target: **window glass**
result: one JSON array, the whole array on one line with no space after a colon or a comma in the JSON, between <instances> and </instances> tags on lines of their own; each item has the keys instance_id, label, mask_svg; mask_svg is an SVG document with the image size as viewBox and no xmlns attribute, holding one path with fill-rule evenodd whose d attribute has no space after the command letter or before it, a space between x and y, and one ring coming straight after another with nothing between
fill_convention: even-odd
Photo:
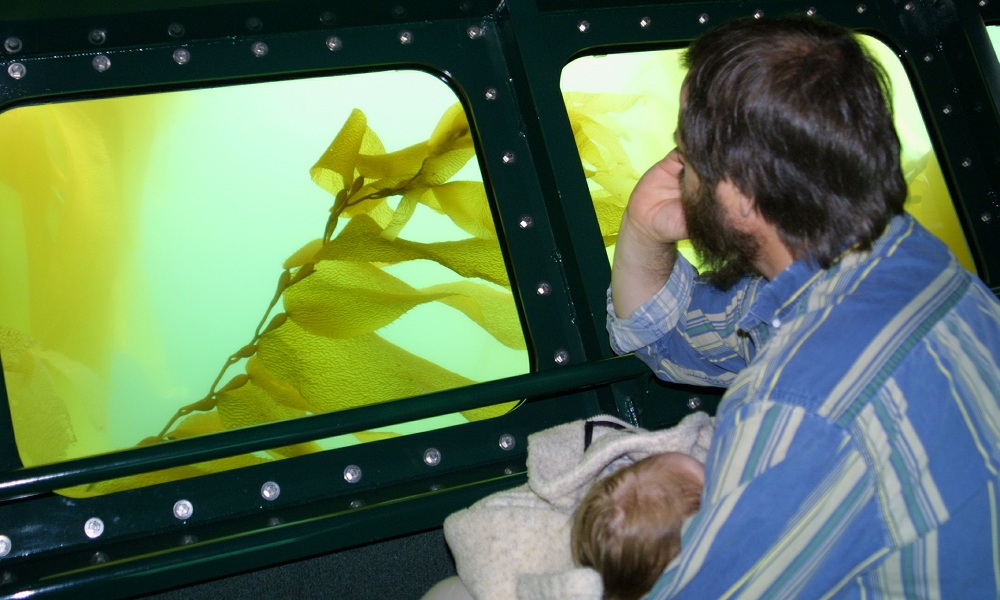
<instances>
[{"instance_id":1,"label":"window glass","mask_svg":"<svg viewBox=\"0 0 1000 600\"><path fill-rule=\"evenodd\" d=\"M527 351L465 115L452 90L434 76L416 71L398 71L17 107L0 115L0 352L20 457L27 466L427 393L528 372ZM456 414L141 478L147 483L494 416L512 408L509 404ZM137 481L115 482L115 490Z\"/></svg>"},{"instance_id":2,"label":"window glass","mask_svg":"<svg viewBox=\"0 0 1000 600\"><path fill-rule=\"evenodd\" d=\"M580 57L568 64L562 72L561 85L610 261L621 216L631 190L643 172L672 148L678 110L678 96L685 72L680 63L681 49ZM910 190L905 206L921 223L947 243L965 267L974 273L975 267L911 86L902 65L889 48L872 37L860 37L885 67L893 84L896 127L901 140L903 169ZM680 250L693 264L699 265L690 247L681 243Z\"/></svg>"},{"instance_id":3,"label":"window glass","mask_svg":"<svg viewBox=\"0 0 1000 600\"><path fill-rule=\"evenodd\" d=\"M991 25L987 26L987 30L992 43L995 55L1000 59L1000 25Z\"/></svg>"}]
</instances>

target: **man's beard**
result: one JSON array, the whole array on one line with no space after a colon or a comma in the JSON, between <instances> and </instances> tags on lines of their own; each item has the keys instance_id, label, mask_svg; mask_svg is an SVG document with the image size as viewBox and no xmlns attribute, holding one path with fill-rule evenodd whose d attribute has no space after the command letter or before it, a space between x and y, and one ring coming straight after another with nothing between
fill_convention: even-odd
<instances>
[{"instance_id":1,"label":"man's beard","mask_svg":"<svg viewBox=\"0 0 1000 600\"><path fill-rule=\"evenodd\" d=\"M757 273L753 263L759 251L759 242L750 234L738 229L730 223L710 186L699 182L698 190L691 195L682 185L682 199L689 238L702 263L701 272L708 281L724 291L745 276Z\"/></svg>"}]
</instances>

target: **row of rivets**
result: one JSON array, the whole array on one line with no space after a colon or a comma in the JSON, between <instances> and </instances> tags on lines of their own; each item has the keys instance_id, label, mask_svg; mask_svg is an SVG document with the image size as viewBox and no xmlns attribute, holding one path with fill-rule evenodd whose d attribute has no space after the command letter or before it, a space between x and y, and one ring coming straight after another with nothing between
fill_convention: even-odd
<instances>
[{"instance_id":1,"label":"row of rivets","mask_svg":"<svg viewBox=\"0 0 1000 600\"><path fill-rule=\"evenodd\" d=\"M105 530L105 525L102 519L93 516L85 522L83 530L86 536L92 540L102 536ZM188 520L193 516L194 508L192 503L185 499L176 501L172 509L174 517L180 520ZM263 499L270 501L276 500L280 494L280 486L271 480L262 485L260 492ZM7 535L0 535L0 557L6 556L12 550L12 541Z\"/></svg>"}]
</instances>

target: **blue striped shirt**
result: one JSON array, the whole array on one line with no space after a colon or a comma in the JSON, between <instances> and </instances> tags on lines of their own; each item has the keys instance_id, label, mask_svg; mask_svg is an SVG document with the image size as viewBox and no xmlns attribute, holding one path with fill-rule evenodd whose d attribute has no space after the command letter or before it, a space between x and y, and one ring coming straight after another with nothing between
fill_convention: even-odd
<instances>
[{"instance_id":1,"label":"blue striped shirt","mask_svg":"<svg viewBox=\"0 0 1000 600\"><path fill-rule=\"evenodd\" d=\"M679 259L665 287L628 319L617 319L609 299L609 332L616 352L636 352L662 379L728 388L717 411L717 428L707 463L702 508L685 526L681 551L649 594L650 598L995 598L1000 596L1000 501L1000 302L978 279L963 269L944 245L909 216L899 216L868 252L847 252L827 271L800 260L772 280L748 279L724 293L699 280L690 264Z\"/></svg>"}]
</instances>

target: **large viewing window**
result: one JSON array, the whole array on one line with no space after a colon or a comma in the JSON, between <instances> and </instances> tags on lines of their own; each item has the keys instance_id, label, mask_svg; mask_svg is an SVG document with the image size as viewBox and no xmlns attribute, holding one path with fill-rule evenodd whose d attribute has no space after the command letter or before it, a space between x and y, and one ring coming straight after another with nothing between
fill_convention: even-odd
<instances>
[{"instance_id":1,"label":"large viewing window","mask_svg":"<svg viewBox=\"0 0 1000 600\"><path fill-rule=\"evenodd\" d=\"M581 57L571 62L563 69L561 85L598 219L610 260L622 213L632 188L643 172L671 149L677 122L679 94L685 72L680 63L681 49ZM945 241L967 269L975 272L974 263L906 72L894 53L880 41L866 36L860 37L886 69L893 85L895 119L902 146L902 164L910 194L904 207L926 227ZM699 264L691 248L682 243L679 250L695 264ZM998 38L993 27L994 44Z\"/></svg>"},{"instance_id":2,"label":"large viewing window","mask_svg":"<svg viewBox=\"0 0 1000 600\"><path fill-rule=\"evenodd\" d=\"M0 352L20 458L27 467L120 449L376 403L524 373L529 369L527 351L466 118L453 91L438 78L419 71L396 71L24 106L0 113ZM511 409L509 404L145 476L142 485L494 416ZM141 484L134 478L74 491L92 494Z\"/></svg>"}]
</instances>

